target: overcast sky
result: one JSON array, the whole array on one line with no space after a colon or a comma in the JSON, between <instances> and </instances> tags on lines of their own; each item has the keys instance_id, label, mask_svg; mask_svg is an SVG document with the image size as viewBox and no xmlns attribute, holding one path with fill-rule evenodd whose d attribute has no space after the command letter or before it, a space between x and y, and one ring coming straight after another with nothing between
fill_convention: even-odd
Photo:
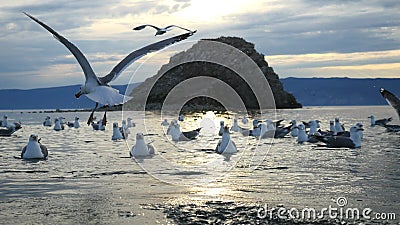
<instances>
[{"instance_id":1,"label":"overcast sky","mask_svg":"<svg viewBox=\"0 0 400 225\"><path fill-rule=\"evenodd\" d=\"M195 35L183 43L174 46L152 56L146 57L129 67L113 84L124 84L130 80L135 70L139 69L133 81L141 81L147 77L155 74L161 64L167 62L169 56L188 47L201 38L213 38L221 36L239 36L255 44L257 50L265 55L267 61L281 77L352 77L363 78L386 77L400 77L400 0L335 0L330 1L320 0L193 0L144 1L126 0L92 1L70 0L16 0L3 2L0 7L0 81L0 89L18 88L27 89L41 87L61 86L84 83L83 73L75 60L68 50L45 30L22 13L26 11L47 24L79 47L91 63L94 70L99 76L106 75L118 61L134 50L161 39L182 33L182 31L175 29L163 36L154 37L154 30L132 31L132 27L146 23L162 26L174 24L198 31Z\"/></svg>"}]
</instances>

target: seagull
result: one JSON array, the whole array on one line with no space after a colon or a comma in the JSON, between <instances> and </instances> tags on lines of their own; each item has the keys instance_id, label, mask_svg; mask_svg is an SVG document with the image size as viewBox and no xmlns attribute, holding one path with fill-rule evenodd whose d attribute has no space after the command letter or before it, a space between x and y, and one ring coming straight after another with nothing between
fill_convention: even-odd
<instances>
[{"instance_id":1,"label":"seagull","mask_svg":"<svg viewBox=\"0 0 400 225\"><path fill-rule=\"evenodd\" d=\"M40 140L36 134L31 134L29 138L29 142L28 143L22 150L21 154L21 158L26 159L46 159L48 155L48 151L46 146L42 145L40 142Z\"/></svg>"},{"instance_id":2,"label":"seagull","mask_svg":"<svg viewBox=\"0 0 400 225\"><path fill-rule=\"evenodd\" d=\"M170 127L167 132L167 134L170 134L172 138L173 141L188 141L196 139L200 132L201 128L200 128L190 131L185 132L181 132L180 127L180 126L177 122L173 121L172 121L170 125Z\"/></svg>"},{"instance_id":3,"label":"seagull","mask_svg":"<svg viewBox=\"0 0 400 225\"><path fill-rule=\"evenodd\" d=\"M56 131L64 130L64 126L61 125L59 118L55 118L55 122L53 130L54 129Z\"/></svg>"},{"instance_id":4,"label":"seagull","mask_svg":"<svg viewBox=\"0 0 400 225\"><path fill-rule=\"evenodd\" d=\"M314 135L310 135L306 133L306 126L302 123L301 123L296 127L300 130L299 131L297 138L297 142L301 144L302 143L306 142L315 143L319 141L314 138ZM316 134L318 134L317 132Z\"/></svg>"},{"instance_id":5,"label":"seagull","mask_svg":"<svg viewBox=\"0 0 400 225\"><path fill-rule=\"evenodd\" d=\"M156 29L156 33L155 36L160 35L162 35L171 29L171 28L175 27L191 32L191 33L195 32L188 29L178 26L174 25L170 25L163 28L160 28L156 26L148 24L144 24L146 25L141 25L133 28L133 30L137 30L135 31L141 30L148 26L153 28Z\"/></svg>"},{"instance_id":6,"label":"seagull","mask_svg":"<svg viewBox=\"0 0 400 225\"><path fill-rule=\"evenodd\" d=\"M358 133L358 131L363 130L362 128L358 128L357 126L352 126L350 129L350 137L342 136L327 136L315 135L314 137L320 141L326 143L327 148L328 147L335 148L343 148L341 147L348 148L357 148L361 147L361 138Z\"/></svg>"},{"instance_id":7,"label":"seagull","mask_svg":"<svg viewBox=\"0 0 400 225\"><path fill-rule=\"evenodd\" d=\"M388 118L381 119L377 120L375 120L375 116L373 115L372 115L367 118L370 118L371 124L371 126L379 125L380 126L384 126L388 123L392 121L392 117Z\"/></svg>"},{"instance_id":8,"label":"seagull","mask_svg":"<svg viewBox=\"0 0 400 225\"><path fill-rule=\"evenodd\" d=\"M341 132L345 131L345 130L343 126L340 122L338 117L336 117L335 120L335 131L337 132Z\"/></svg>"},{"instance_id":9,"label":"seagull","mask_svg":"<svg viewBox=\"0 0 400 225\"><path fill-rule=\"evenodd\" d=\"M397 96L392 93L388 91L383 88L381 88L380 91L381 94L386 100L396 111L400 120L400 100Z\"/></svg>"},{"instance_id":10,"label":"seagull","mask_svg":"<svg viewBox=\"0 0 400 225\"><path fill-rule=\"evenodd\" d=\"M238 132L239 132L240 128L238 124L238 119L236 118L234 118L233 126L231 127L231 131Z\"/></svg>"},{"instance_id":11,"label":"seagull","mask_svg":"<svg viewBox=\"0 0 400 225\"><path fill-rule=\"evenodd\" d=\"M113 131L112 140L116 140L125 139L125 136L124 138L123 134L118 126L118 124L119 123L115 122L113 124Z\"/></svg>"},{"instance_id":12,"label":"seagull","mask_svg":"<svg viewBox=\"0 0 400 225\"><path fill-rule=\"evenodd\" d=\"M168 119L164 119L162 123L160 124L163 126L168 126L169 124L167 120Z\"/></svg>"},{"instance_id":13,"label":"seagull","mask_svg":"<svg viewBox=\"0 0 400 225\"><path fill-rule=\"evenodd\" d=\"M130 131L128 126L127 125L126 120L122 120L122 127L120 129L122 133L130 134Z\"/></svg>"},{"instance_id":14,"label":"seagull","mask_svg":"<svg viewBox=\"0 0 400 225\"><path fill-rule=\"evenodd\" d=\"M219 136L222 136L224 132L224 127L225 127L224 125L224 121L220 121L220 129L218 133Z\"/></svg>"},{"instance_id":15,"label":"seagull","mask_svg":"<svg viewBox=\"0 0 400 225\"><path fill-rule=\"evenodd\" d=\"M52 124L51 120L49 116L48 115L45 119L44 123L43 121L43 126L50 126L48 127L52 126Z\"/></svg>"},{"instance_id":16,"label":"seagull","mask_svg":"<svg viewBox=\"0 0 400 225\"><path fill-rule=\"evenodd\" d=\"M153 155L155 151L154 152L154 147L150 144L146 144L144 140L144 136L143 133L137 133L136 136L136 143L132 148L130 151L130 156L133 157L141 157L146 156Z\"/></svg>"},{"instance_id":17,"label":"seagull","mask_svg":"<svg viewBox=\"0 0 400 225\"><path fill-rule=\"evenodd\" d=\"M79 123L79 119L80 118L76 117L74 118L74 122L69 122L66 124L70 127L79 128L80 127Z\"/></svg>"},{"instance_id":18,"label":"seagull","mask_svg":"<svg viewBox=\"0 0 400 225\"><path fill-rule=\"evenodd\" d=\"M228 126L225 126L224 129L222 136L222 138L217 145L216 149L215 149L217 153L222 154L232 154L237 153L237 149L235 143L231 139Z\"/></svg>"},{"instance_id":19,"label":"seagull","mask_svg":"<svg viewBox=\"0 0 400 225\"><path fill-rule=\"evenodd\" d=\"M299 129L297 127L297 121L293 119L290 123L291 125L291 131L290 133L292 137L297 137L299 132Z\"/></svg>"},{"instance_id":20,"label":"seagull","mask_svg":"<svg viewBox=\"0 0 400 225\"><path fill-rule=\"evenodd\" d=\"M96 103L95 107L90 115L87 124L90 125L93 120L93 115L98 106L99 103L105 105L112 106L122 104L131 99L131 97L120 94L118 90L111 87L108 83L116 79L125 68L135 61L147 54L161 49L167 46L185 39L193 35L196 31L190 32L176 36L154 43L132 52L121 61L112 69L110 73L103 77L97 77L86 58L80 50L76 46L47 25L34 17L25 12L23 13L36 22L48 31L60 42L73 54L80 65L86 78L85 84L80 87L80 91L74 95L78 99L81 95L85 95Z\"/></svg>"},{"instance_id":21,"label":"seagull","mask_svg":"<svg viewBox=\"0 0 400 225\"><path fill-rule=\"evenodd\" d=\"M15 122L9 122L8 120L8 116L6 113L4 116L3 114L3 119L4 120L0 121L0 127L5 127L10 130L14 130L14 132L22 128L21 123Z\"/></svg>"},{"instance_id":22,"label":"seagull","mask_svg":"<svg viewBox=\"0 0 400 225\"><path fill-rule=\"evenodd\" d=\"M128 117L127 120L127 124L128 128L133 127L135 127L135 123L132 123L132 118Z\"/></svg>"}]
</instances>

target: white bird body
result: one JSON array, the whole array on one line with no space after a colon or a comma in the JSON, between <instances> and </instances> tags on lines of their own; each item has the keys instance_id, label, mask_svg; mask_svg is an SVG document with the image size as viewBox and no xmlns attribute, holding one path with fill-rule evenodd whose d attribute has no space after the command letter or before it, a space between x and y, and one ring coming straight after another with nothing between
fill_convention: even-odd
<instances>
[{"instance_id":1,"label":"white bird body","mask_svg":"<svg viewBox=\"0 0 400 225\"><path fill-rule=\"evenodd\" d=\"M336 129L334 123L334 121L330 121L330 130L335 136L337 134Z\"/></svg>"},{"instance_id":2,"label":"white bird body","mask_svg":"<svg viewBox=\"0 0 400 225\"><path fill-rule=\"evenodd\" d=\"M122 129L126 134L130 134L130 131L128 126L127 125L126 121L124 119L122 122Z\"/></svg>"},{"instance_id":3,"label":"white bird body","mask_svg":"<svg viewBox=\"0 0 400 225\"><path fill-rule=\"evenodd\" d=\"M299 130L299 131L298 135L297 140L298 143L302 143L307 142L309 138L305 130L305 125L302 123L301 123L297 126Z\"/></svg>"},{"instance_id":4,"label":"white bird body","mask_svg":"<svg viewBox=\"0 0 400 225\"><path fill-rule=\"evenodd\" d=\"M74 128L79 128L80 126L79 122L79 118L77 117L75 117L74 122Z\"/></svg>"},{"instance_id":5,"label":"white bird body","mask_svg":"<svg viewBox=\"0 0 400 225\"><path fill-rule=\"evenodd\" d=\"M42 145L38 142L37 135L33 134L29 137L29 141L28 143L23 149L21 154L21 158L26 159L43 159L47 157L48 153L47 148L43 145Z\"/></svg>"},{"instance_id":6,"label":"white bird body","mask_svg":"<svg viewBox=\"0 0 400 225\"><path fill-rule=\"evenodd\" d=\"M127 118L127 124L128 128L135 127L135 125L136 124L132 123L132 118Z\"/></svg>"},{"instance_id":7,"label":"white bird body","mask_svg":"<svg viewBox=\"0 0 400 225\"><path fill-rule=\"evenodd\" d=\"M227 127L225 127L222 136L222 140L220 141L219 142L216 148L217 153L222 154L232 154L237 153L237 149L235 144L231 139L229 132L229 128Z\"/></svg>"},{"instance_id":8,"label":"white bird body","mask_svg":"<svg viewBox=\"0 0 400 225\"><path fill-rule=\"evenodd\" d=\"M318 123L314 120L313 120L309 122L310 128L309 135L312 135L316 133L318 128Z\"/></svg>"},{"instance_id":9,"label":"white bird body","mask_svg":"<svg viewBox=\"0 0 400 225\"><path fill-rule=\"evenodd\" d=\"M114 122L113 125L113 131L112 140L118 140L123 139L123 137L119 129L118 124L119 123Z\"/></svg>"},{"instance_id":10,"label":"white bird body","mask_svg":"<svg viewBox=\"0 0 400 225\"><path fill-rule=\"evenodd\" d=\"M358 129L357 133L361 140L363 137L363 125L359 122L357 123L355 124L357 125L355 125Z\"/></svg>"},{"instance_id":11,"label":"white bird body","mask_svg":"<svg viewBox=\"0 0 400 225\"><path fill-rule=\"evenodd\" d=\"M299 132L299 129L297 127L297 122L296 120L292 120L291 122L292 126L291 127L291 131L290 133L292 137L297 137Z\"/></svg>"},{"instance_id":12,"label":"white bird body","mask_svg":"<svg viewBox=\"0 0 400 225\"><path fill-rule=\"evenodd\" d=\"M240 128L238 124L238 121L235 117L233 124L232 128L231 126L231 131L238 132L240 131Z\"/></svg>"},{"instance_id":13,"label":"white bird body","mask_svg":"<svg viewBox=\"0 0 400 225\"><path fill-rule=\"evenodd\" d=\"M136 136L136 142L134 146L132 148L130 152L131 157L149 156L150 155L154 154L154 148L152 145L148 144L145 143L144 136L142 133L137 133Z\"/></svg>"},{"instance_id":14,"label":"white bird body","mask_svg":"<svg viewBox=\"0 0 400 225\"><path fill-rule=\"evenodd\" d=\"M48 115L45 119L44 123L43 121L43 126L50 126L48 127L52 126L52 124L51 120L49 116Z\"/></svg>"},{"instance_id":15,"label":"white bird body","mask_svg":"<svg viewBox=\"0 0 400 225\"><path fill-rule=\"evenodd\" d=\"M335 119L335 131L338 132L343 132L344 131L338 117L336 118Z\"/></svg>"},{"instance_id":16,"label":"white bird body","mask_svg":"<svg viewBox=\"0 0 400 225\"><path fill-rule=\"evenodd\" d=\"M58 118L56 118L55 121L54 128L52 128L56 131L58 131L62 130L62 127L60 122Z\"/></svg>"}]
</instances>

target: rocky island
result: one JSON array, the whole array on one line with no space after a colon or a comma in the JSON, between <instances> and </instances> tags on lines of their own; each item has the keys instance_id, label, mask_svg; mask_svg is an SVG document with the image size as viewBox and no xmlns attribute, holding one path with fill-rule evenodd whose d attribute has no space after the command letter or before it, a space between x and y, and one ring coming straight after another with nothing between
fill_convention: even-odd
<instances>
[{"instance_id":1,"label":"rocky island","mask_svg":"<svg viewBox=\"0 0 400 225\"><path fill-rule=\"evenodd\" d=\"M255 94L252 90L252 86L233 70L225 66L205 60L197 60L200 59L208 59L211 55L220 53L216 49L206 50L202 47L202 42L209 41L224 43L233 47L239 50L251 58L252 62L262 76L264 80L268 81L270 89L271 97L274 101L274 104L268 104L267 108L301 108L302 104L298 103L293 95L285 91L280 81L278 76L266 61L263 54L257 52L253 43L249 43L242 38L234 37L220 37L215 39L202 39L187 50L179 53L170 58L169 63L162 66L157 74L145 80L142 84L135 88L130 95L134 98L123 106L127 110L160 110L163 106L165 100L174 87L187 80L198 77L206 77L215 78L227 84L237 93L247 110L256 110L260 108L260 104L257 100L264 97L262 96L257 99ZM192 84L190 91L196 93L198 88L207 89L207 91L198 92L198 96L186 101L183 105L182 111L205 110L222 110L226 109L225 105L213 98L207 96L217 93L218 86L211 81L204 87L197 83ZM233 63L240 68L246 68L239 59L238 62ZM217 56L223 58L232 53L222 53L226 55Z\"/></svg>"}]
</instances>

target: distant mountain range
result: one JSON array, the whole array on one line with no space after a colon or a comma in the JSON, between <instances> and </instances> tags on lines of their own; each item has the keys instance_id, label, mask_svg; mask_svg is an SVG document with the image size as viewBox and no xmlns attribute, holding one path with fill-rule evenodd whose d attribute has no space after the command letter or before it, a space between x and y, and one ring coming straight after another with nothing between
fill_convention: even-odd
<instances>
[{"instance_id":1,"label":"distant mountain range","mask_svg":"<svg viewBox=\"0 0 400 225\"><path fill-rule=\"evenodd\" d=\"M280 79L283 84L285 89L296 97L297 101L306 106L338 106L361 105L386 105L387 103L378 90L382 87L386 89L398 96L400 96L400 78L355 79L351 78L283 78L285 79Z\"/></svg>"},{"instance_id":2,"label":"distant mountain range","mask_svg":"<svg viewBox=\"0 0 400 225\"><path fill-rule=\"evenodd\" d=\"M14 89L0 90L0 110L13 109L84 109L93 108L95 103L83 95L78 99L75 98L75 93L78 92L81 85L73 85L69 86L55 87L24 90ZM112 87L120 91L124 95L127 85L113 85ZM135 87L141 83L136 83L131 85Z\"/></svg>"},{"instance_id":3,"label":"distant mountain range","mask_svg":"<svg viewBox=\"0 0 400 225\"><path fill-rule=\"evenodd\" d=\"M400 78L386 79L361 79L339 78L285 78L280 80L286 91L293 94L300 103L304 106L337 106L360 105L383 105L387 104L383 97L379 94L379 89L383 87L400 97ZM35 109L85 109L94 107L94 103L83 95L80 99L76 99L74 95L79 89L80 85L72 85L70 86L33 89L29 90L9 89L0 90L0 110ZM115 85L114 88L118 89L121 93L125 93L127 85ZM134 83L132 87L137 87L140 83Z\"/></svg>"}]
</instances>

